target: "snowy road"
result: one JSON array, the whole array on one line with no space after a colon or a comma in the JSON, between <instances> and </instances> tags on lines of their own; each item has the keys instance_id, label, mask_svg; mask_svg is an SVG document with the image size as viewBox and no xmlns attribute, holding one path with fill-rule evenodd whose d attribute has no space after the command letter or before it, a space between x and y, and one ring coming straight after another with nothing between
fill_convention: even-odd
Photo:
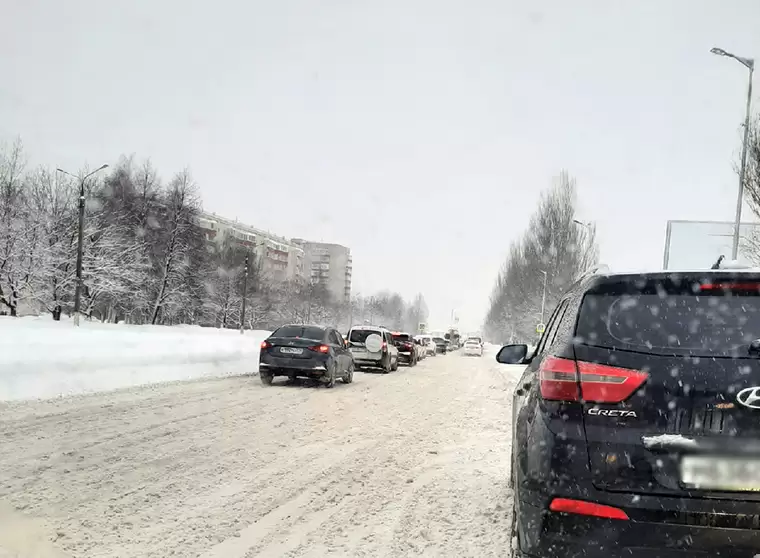
<instances>
[{"instance_id":1,"label":"snowy road","mask_svg":"<svg viewBox=\"0 0 760 558\"><path fill-rule=\"evenodd\" d=\"M413 369L403 367L389 375L357 373L353 385L338 384L333 390L280 383L267 389L253 376L188 382L45 402L3 404L0 409L0 558L12 556L67 557L159 557L248 558L256 556L503 556L509 542L510 493L507 485L510 449L510 396L517 372L496 364L491 353L476 359L453 354L426 359Z\"/></svg>"}]
</instances>

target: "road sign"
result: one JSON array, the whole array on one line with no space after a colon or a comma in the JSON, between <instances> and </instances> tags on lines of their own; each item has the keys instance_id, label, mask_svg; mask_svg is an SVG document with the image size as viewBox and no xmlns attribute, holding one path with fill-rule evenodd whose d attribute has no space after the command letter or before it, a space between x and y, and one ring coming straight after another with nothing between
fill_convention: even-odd
<instances>
[{"instance_id":1,"label":"road sign","mask_svg":"<svg viewBox=\"0 0 760 558\"><path fill-rule=\"evenodd\" d=\"M536 327L536 332L539 334L543 334L545 330L545 324L541 323L538 323Z\"/></svg>"},{"instance_id":2,"label":"road sign","mask_svg":"<svg viewBox=\"0 0 760 558\"><path fill-rule=\"evenodd\" d=\"M425 334L426 332L426 327L427 327L426 323L419 323L418 326L418 333L421 334Z\"/></svg>"}]
</instances>

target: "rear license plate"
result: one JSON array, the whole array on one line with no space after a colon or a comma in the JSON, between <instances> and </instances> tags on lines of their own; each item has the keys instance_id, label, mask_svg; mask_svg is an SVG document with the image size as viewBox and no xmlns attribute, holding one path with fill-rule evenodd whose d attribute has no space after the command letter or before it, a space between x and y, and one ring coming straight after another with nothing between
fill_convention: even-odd
<instances>
[{"instance_id":1,"label":"rear license plate","mask_svg":"<svg viewBox=\"0 0 760 558\"><path fill-rule=\"evenodd\" d=\"M740 457L688 456L683 456L681 463L681 482L686 486L699 489L734 491L760 491L760 459Z\"/></svg>"},{"instance_id":2,"label":"rear license plate","mask_svg":"<svg viewBox=\"0 0 760 558\"><path fill-rule=\"evenodd\" d=\"M281 347L279 352L286 354L302 354L304 349L300 348L286 347Z\"/></svg>"}]
</instances>

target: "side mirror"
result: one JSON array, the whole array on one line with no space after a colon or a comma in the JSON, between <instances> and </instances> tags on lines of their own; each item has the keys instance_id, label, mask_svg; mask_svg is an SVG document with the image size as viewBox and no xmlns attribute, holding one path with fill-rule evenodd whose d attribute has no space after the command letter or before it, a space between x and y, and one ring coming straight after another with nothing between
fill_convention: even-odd
<instances>
[{"instance_id":1,"label":"side mirror","mask_svg":"<svg viewBox=\"0 0 760 558\"><path fill-rule=\"evenodd\" d=\"M497 354L496 357L497 362L504 364L525 364L528 351L528 346L524 344L516 344L514 345L506 345L501 348Z\"/></svg>"}]
</instances>

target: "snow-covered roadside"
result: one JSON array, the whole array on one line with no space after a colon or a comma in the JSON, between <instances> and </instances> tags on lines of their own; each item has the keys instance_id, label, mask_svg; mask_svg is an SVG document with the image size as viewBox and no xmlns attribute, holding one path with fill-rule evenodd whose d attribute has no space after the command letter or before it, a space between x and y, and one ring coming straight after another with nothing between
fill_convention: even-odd
<instances>
[{"instance_id":1,"label":"snow-covered roadside","mask_svg":"<svg viewBox=\"0 0 760 558\"><path fill-rule=\"evenodd\" d=\"M80 328L76 328L68 321L55 322L47 316L23 318L0 317L0 401L44 398L112 390L125 387L182 380L243 374L257 371L260 342L270 334L265 331L247 331L242 336L238 331L186 326L117 325L83 321Z\"/></svg>"},{"instance_id":2,"label":"snow-covered roadside","mask_svg":"<svg viewBox=\"0 0 760 558\"><path fill-rule=\"evenodd\" d=\"M456 353L426 359L414 367L403 366L391 374L357 373L351 385L338 383L334 389L314 388L311 383L279 380L265 388L256 378L236 377L210 381L184 382L71 398L4 404L0 421L0 439L14 451L0 452L0 556L38 556L42 558L241 558L286 556L290 558L445 556L503 557L510 544L511 492L508 485L511 450L511 404L514 382L492 358L471 358Z\"/></svg>"}]
</instances>

